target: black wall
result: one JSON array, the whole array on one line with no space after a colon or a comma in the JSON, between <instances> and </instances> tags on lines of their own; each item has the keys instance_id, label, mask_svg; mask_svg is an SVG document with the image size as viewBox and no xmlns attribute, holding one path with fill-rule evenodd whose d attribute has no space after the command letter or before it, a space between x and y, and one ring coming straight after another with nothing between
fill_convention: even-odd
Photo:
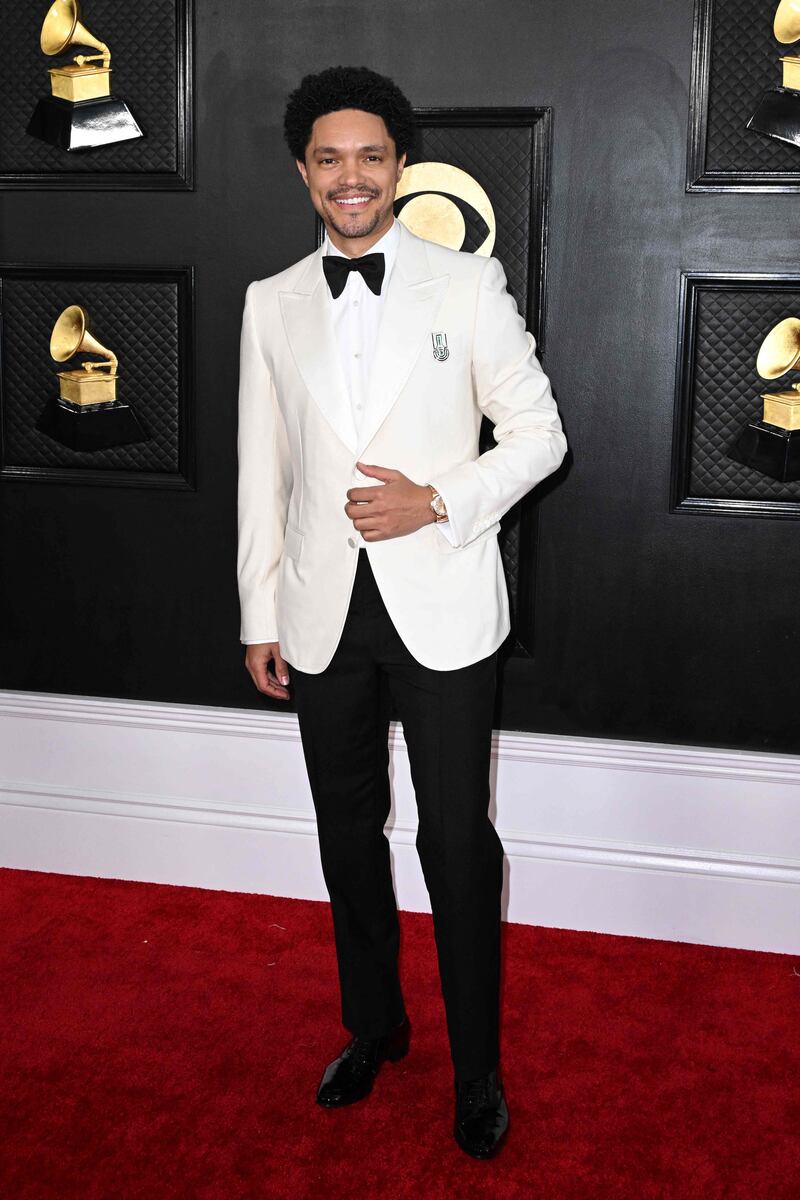
<instances>
[{"instance_id":1,"label":"black wall","mask_svg":"<svg viewBox=\"0 0 800 1200\"><path fill-rule=\"evenodd\" d=\"M6 263L195 265L197 492L13 482L0 485L2 574L0 687L245 707L267 707L244 670L235 575L236 390L239 328L245 285L306 255L314 246L314 213L280 135L284 98L304 72L337 63L365 64L394 76L416 106L552 106L554 128L547 301L547 370L562 412L573 461L541 498L535 657L506 662L497 722L502 728L798 751L794 681L797 672L798 526L790 520L669 513L669 484L680 269L785 272L799 267L794 195L684 194L693 0L574 0L465 0L455 3L197 1L195 57L197 171L195 193L3 193L0 256Z\"/></svg>"}]
</instances>

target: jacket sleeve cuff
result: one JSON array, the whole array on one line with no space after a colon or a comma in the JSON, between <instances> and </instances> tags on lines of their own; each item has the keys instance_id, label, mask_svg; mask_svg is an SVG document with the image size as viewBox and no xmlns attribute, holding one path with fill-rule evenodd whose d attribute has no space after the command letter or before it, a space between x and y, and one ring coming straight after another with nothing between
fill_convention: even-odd
<instances>
[{"instance_id":1,"label":"jacket sleeve cuff","mask_svg":"<svg viewBox=\"0 0 800 1200\"><path fill-rule=\"evenodd\" d=\"M450 532L448 536L453 546L460 548L466 545L483 530L500 518L500 512L479 512L475 496L474 473L474 461L460 465L439 477L441 483L433 482L445 502Z\"/></svg>"}]
</instances>

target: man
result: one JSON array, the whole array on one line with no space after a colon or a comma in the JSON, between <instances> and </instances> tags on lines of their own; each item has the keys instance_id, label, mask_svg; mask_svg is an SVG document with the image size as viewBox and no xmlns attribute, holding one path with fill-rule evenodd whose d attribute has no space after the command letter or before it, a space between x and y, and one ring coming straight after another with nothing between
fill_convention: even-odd
<instances>
[{"instance_id":1,"label":"man","mask_svg":"<svg viewBox=\"0 0 800 1200\"><path fill-rule=\"evenodd\" d=\"M248 286L244 310L240 362L238 578L247 669L260 693L276 699L294 698L317 821L322 866L331 901L344 1023L352 1038L324 1072L316 1099L324 1106L346 1105L367 1095L383 1062L401 1058L408 1050L410 1029L397 972L399 927L384 825L389 814L388 731L393 706L403 725L419 814L417 846L430 898L455 1083L454 1136L465 1152L483 1159L498 1151L508 1127L508 1110L499 1073L498 1029L502 847L488 816L490 749L498 647L509 631L508 595L496 537L501 515L560 464L567 448L556 405L498 261L453 251L416 237L393 217L393 202L412 136L414 113L394 82L365 68L336 67L305 77L287 100L285 138L326 233L324 246L286 270ZM496 447L478 456L481 413L493 420Z\"/></svg>"}]
</instances>

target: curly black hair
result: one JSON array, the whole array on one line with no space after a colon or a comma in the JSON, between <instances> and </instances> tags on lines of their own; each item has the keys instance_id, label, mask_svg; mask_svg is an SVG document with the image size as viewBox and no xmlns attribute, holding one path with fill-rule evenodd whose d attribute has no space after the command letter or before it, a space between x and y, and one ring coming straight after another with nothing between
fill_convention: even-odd
<instances>
[{"instance_id":1,"label":"curly black hair","mask_svg":"<svg viewBox=\"0 0 800 1200\"><path fill-rule=\"evenodd\" d=\"M394 81L365 67L350 67L338 66L325 69L318 73L306 75L288 98L284 118L284 136L293 157L303 162L314 121L321 116L334 111L352 108L372 113L382 118L394 142L398 159L409 150L413 138L414 118L410 103Z\"/></svg>"}]
</instances>

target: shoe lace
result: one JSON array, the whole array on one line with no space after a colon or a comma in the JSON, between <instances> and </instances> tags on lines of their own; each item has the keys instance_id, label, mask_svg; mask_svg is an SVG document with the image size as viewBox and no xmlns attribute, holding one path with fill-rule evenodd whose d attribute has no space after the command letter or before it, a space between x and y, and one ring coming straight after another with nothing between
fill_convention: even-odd
<instances>
[{"instance_id":1,"label":"shoe lace","mask_svg":"<svg viewBox=\"0 0 800 1200\"><path fill-rule=\"evenodd\" d=\"M352 1047L351 1057L360 1064L366 1065L370 1064L374 1055L375 1046L374 1041L367 1039L355 1038Z\"/></svg>"},{"instance_id":2,"label":"shoe lace","mask_svg":"<svg viewBox=\"0 0 800 1200\"><path fill-rule=\"evenodd\" d=\"M474 1080L465 1082L462 1086L461 1097L464 1110L469 1113L489 1105L489 1080L486 1076Z\"/></svg>"}]
</instances>

